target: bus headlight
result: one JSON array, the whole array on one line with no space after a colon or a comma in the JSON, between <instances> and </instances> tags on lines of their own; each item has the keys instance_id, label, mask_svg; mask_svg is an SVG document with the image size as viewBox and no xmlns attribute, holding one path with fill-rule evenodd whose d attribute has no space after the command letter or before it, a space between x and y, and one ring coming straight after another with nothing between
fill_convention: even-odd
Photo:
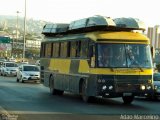
<instances>
[{"instance_id":1,"label":"bus headlight","mask_svg":"<svg viewBox=\"0 0 160 120\"><path fill-rule=\"evenodd\" d=\"M141 90L145 90L145 85L141 85Z\"/></svg>"},{"instance_id":2,"label":"bus headlight","mask_svg":"<svg viewBox=\"0 0 160 120\"><path fill-rule=\"evenodd\" d=\"M151 88L151 86L147 86L147 90L150 90Z\"/></svg>"},{"instance_id":3,"label":"bus headlight","mask_svg":"<svg viewBox=\"0 0 160 120\"><path fill-rule=\"evenodd\" d=\"M112 84L110 87L109 85L109 90L112 90L113 88Z\"/></svg>"},{"instance_id":4,"label":"bus headlight","mask_svg":"<svg viewBox=\"0 0 160 120\"><path fill-rule=\"evenodd\" d=\"M103 87L102 85L102 90L106 90L107 88L107 86L105 84Z\"/></svg>"}]
</instances>

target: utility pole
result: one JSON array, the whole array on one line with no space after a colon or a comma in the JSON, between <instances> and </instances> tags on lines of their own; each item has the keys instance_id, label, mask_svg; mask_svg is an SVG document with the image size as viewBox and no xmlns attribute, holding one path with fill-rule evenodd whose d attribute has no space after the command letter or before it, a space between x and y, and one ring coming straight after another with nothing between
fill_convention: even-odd
<instances>
[{"instance_id":1,"label":"utility pole","mask_svg":"<svg viewBox=\"0 0 160 120\"><path fill-rule=\"evenodd\" d=\"M17 19L16 32L16 42L18 42L18 14L21 12L17 11L16 14L17 12Z\"/></svg>"},{"instance_id":2,"label":"utility pole","mask_svg":"<svg viewBox=\"0 0 160 120\"><path fill-rule=\"evenodd\" d=\"M23 61L25 58L25 48L26 50L25 46L26 42L25 36L26 38L26 0L25 1L25 8L24 21L24 37L22 38L24 38L23 51Z\"/></svg>"}]
</instances>

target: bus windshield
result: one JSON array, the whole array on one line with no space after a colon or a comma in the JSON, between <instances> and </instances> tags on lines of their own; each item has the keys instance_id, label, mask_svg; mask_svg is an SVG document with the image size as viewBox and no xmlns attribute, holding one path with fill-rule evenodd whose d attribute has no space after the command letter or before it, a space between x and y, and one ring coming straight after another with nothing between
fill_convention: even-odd
<instances>
[{"instance_id":1,"label":"bus windshield","mask_svg":"<svg viewBox=\"0 0 160 120\"><path fill-rule=\"evenodd\" d=\"M150 46L145 44L98 44L97 48L98 52L98 54L97 58L98 58L97 62L98 67L110 67L123 68L127 67L136 68L141 68L139 69L146 68L151 68L152 64L151 57Z\"/></svg>"}]
</instances>

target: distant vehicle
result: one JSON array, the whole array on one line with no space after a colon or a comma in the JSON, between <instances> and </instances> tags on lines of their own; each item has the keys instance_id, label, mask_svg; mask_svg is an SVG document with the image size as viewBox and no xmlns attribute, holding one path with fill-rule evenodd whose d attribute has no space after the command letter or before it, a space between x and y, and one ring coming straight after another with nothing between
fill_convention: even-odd
<instances>
[{"instance_id":1,"label":"distant vehicle","mask_svg":"<svg viewBox=\"0 0 160 120\"><path fill-rule=\"evenodd\" d=\"M20 65L18 69L17 76L17 82L20 82L24 83L26 81L33 81L37 82L40 81L40 71L38 66L34 65L26 64L22 64L24 65Z\"/></svg>"},{"instance_id":2,"label":"distant vehicle","mask_svg":"<svg viewBox=\"0 0 160 120\"><path fill-rule=\"evenodd\" d=\"M0 61L0 75L2 70L3 64L3 62L5 61Z\"/></svg>"},{"instance_id":3,"label":"distant vehicle","mask_svg":"<svg viewBox=\"0 0 160 120\"><path fill-rule=\"evenodd\" d=\"M154 81L153 80L154 88L154 94L153 98L156 99L160 96L160 73L154 73L153 79Z\"/></svg>"},{"instance_id":4,"label":"distant vehicle","mask_svg":"<svg viewBox=\"0 0 160 120\"><path fill-rule=\"evenodd\" d=\"M21 63L23 64L27 64L30 63L26 60L22 60Z\"/></svg>"},{"instance_id":5,"label":"distant vehicle","mask_svg":"<svg viewBox=\"0 0 160 120\"><path fill-rule=\"evenodd\" d=\"M8 61L12 62L16 62L18 61L14 58L9 58Z\"/></svg>"},{"instance_id":6,"label":"distant vehicle","mask_svg":"<svg viewBox=\"0 0 160 120\"><path fill-rule=\"evenodd\" d=\"M1 70L1 75L6 76L12 75L15 76L17 75L18 65L16 63L12 62L3 62L3 64Z\"/></svg>"},{"instance_id":7,"label":"distant vehicle","mask_svg":"<svg viewBox=\"0 0 160 120\"><path fill-rule=\"evenodd\" d=\"M35 64L38 66L40 66L40 60L37 60Z\"/></svg>"},{"instance_id":8,"label":"distant vehicle","mask_svg":"<svg viewBox=\"0 0 160 120\"><path fill-rule=\"evenodd\" d=\"M28 61L22 61L21 64L28 64Z\"/></svg>"},{"instance_id":9,"label":"distant vehicle","mask_svg":"<svg viewBox=\"0 0 160 120\"><path fill-rule=\"evenodd\" d=\"M5 62L7 60L4 58L0 58L1 63L2 62Z\"/></svg>"}]
</instances>

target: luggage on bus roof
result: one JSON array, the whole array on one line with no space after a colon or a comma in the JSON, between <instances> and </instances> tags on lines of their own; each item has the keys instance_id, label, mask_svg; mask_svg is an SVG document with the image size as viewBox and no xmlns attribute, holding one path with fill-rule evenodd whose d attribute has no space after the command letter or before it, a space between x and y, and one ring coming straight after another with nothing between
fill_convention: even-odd
<instances>
[{"instance_id":1,"label":"luggage on bus roof","mask_svg":"<svg viewBox=\"0 0 160 120\"><path fill-rule=\"evenodd\" d=\"M50 33L54 34L67 32L69 25L70 24L62 24L58 23L56 24L46 24L43 29L42 34L52 34Z\"/></svg>"},{"instance_id":2,"label":"luggage on bus roof","mask_svg":"<svg viewBox=\"0 0 160 120\"><path fill-rule=\"evenodd\" d=\"M71 22L69 26L69 30L79 29L84 28L90 27L101 26L106 26L107 27L112 26L116 26L116 25L113 20L109 17L97 16L92 16L94 17L90 17L74 21Z\"/></svg>"},{"instance_id":3,"label":"luggage on bus roof","mask_svg":"<svg viewBox=\"0 0 160 120\"><path fill-rule=\"evenodd\" d=\"M138 19L134 18L119 18L111 19L110 17L106 17L97 15L98 16L94 16L78 20L73 21L69 24L64 24L59 23L55 24L46 24L43 29L42 34L47 35L45 36L50 36L63 35L77 33L85 32L98 31L123 31L140 30L145 30L145 26L143 22Z\"/></svg>"},{"instance_id":4,"label":"luggage on bus roof","mask_svg":"<svg viewBox=\"0 0 160 120\"><path fill-rule=\"evenodd\" d=\"M139 19L133 18L118 18L114 19L114 21L116 25L116 27L125 28L127 28L137 30L145 30L145 26L144 22L140 21Z\"/></svg>"}]
</instances>

